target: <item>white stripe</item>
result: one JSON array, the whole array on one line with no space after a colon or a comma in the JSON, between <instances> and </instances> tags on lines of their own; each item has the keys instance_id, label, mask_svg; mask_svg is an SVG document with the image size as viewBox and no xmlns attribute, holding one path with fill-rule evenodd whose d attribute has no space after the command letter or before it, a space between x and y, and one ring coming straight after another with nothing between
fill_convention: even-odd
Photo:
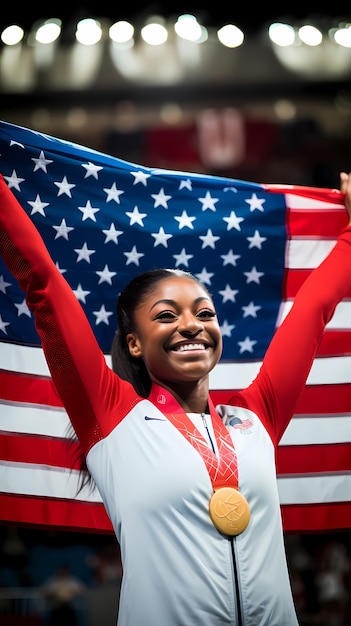
<instances>
[{"instance_id":1,"label":"white stripe","mask_svg":"<svg viewBox=\"0 0 351 626\"><path fill-rule=\"evenodd\" d=\"M328 330L351 330L351 302L348 300L344 300L339 303L336 307L332 318L325 328ZM288 300L281 303L278 315L277 322L277 326L279 326L285 318L291 309L293 304L293 300Z\"/></svg>"},{"instance_id":2,"label":"white stripe","mask_svg":"<svg viewBox=\"0 0 351 626\"><path fill-rule=\"evenodd\" d=\"M319 415L314 417L303 417L299 416L292 419L280 442L280 446L295 445L313 445L334 444L351 442L351 415L333 415L321 416Z\"/></svg>"},{"instance_id":3,"label":"white stripe","mask_svg":"<svg viewBox=\"0 0 351 626\"><path fill-rule=\"evenodd\" d=\"M257 374L261 365L260 361L246 362L219 363L210 374L210 388L214 390L227 389L242 389L247 387ZM307 384L338 384L351 383L351 356L342 356L340 357L316 358L313 365ZM7 350L2 349L10 344L0 344L0 369L10 370L16 372L48 376L47 366L44 374L41 370L45 361L41 349L10 345L13 352L13 357L10 361L6 359ZM111 356L106 355L106 363L111 366ZM33 358L28 350L32 350Z\"/></svg>"},{"instance_id":4,"label":"white stripe","mask_svg":"<svg viewBox=\"0 0 351 626\"><path fill-rule=\"evenodd\" d=\"M5 402L0 402L0 431L52 437L56 437L63 438L68 437L73 437L74 433L71 430L70 422L64 408L56 408L26 404L17 404Z\"/></svg>"},{"instance_id":5,"label":"white stripe","mask_svg":"<svg viewBox=\"0 0 351 626\"><path fill-rule=\"evenodd\" d=\"M312 269L320 265L320 264L336 244L336 240L310 239L299 239L297 238L287 241L286 250L286 266L290 269Z\"/></svg>"},{"instance_id":6,"label":"white stripe","mask_svg":"<svg viewBox=\"0 0 351 626\"><path fill-rule=\"evenodd\" d=\"M78 496L79 480L80 472L61 468L55 468L42 465L22 464L9 463L0 461L0 492L23 495L54 498L73 499L78 501L101 502L101 497L96 487L93 489L89 486L84 486Z\"/></svg>"},{"instance_id":7,"label":"white stripe","mask_svg":"<svg viewBox=\"0 0 351 626\"><path fill-rule=\"evenodd\" d=\"M278 477L278 489L280 502L282 505L301 504L317 504L322 503L345 502L350 501L351 487L351 475L343 474L337 474L329 475L317 474L312 476L294 477Z\"/></svg>"},{"instance_id":8,"label":"white stripe","mask_svg":"<svg viewBox=\"0 0 351 626\"><path fill-rule=\"evenodd\" d=\"M306 196L302 196L292 193L293 194L286 193L285 196L287 205L289 209L296 210L322 210L324 209L329 211L334 209L339 211L341 210L345 212L345 210L342 204L338 204L335 200L335 204L330 202L310 198Z\"/></svg>"}]
</instances>

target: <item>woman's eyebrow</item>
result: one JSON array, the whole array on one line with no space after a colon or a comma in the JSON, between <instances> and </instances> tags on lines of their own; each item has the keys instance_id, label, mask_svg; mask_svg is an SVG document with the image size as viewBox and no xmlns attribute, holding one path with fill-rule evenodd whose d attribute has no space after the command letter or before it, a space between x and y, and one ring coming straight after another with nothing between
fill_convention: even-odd
<instances>
[{"instance_id":1,"label":"woman's eyebrow","mask_svg":"<svg viewBox=\"0 0 351 626\"><path fill-rule=\"evenodd\" d=\"M153 308L159 304L167 304L172 306L176 306L177 302L171 299L161 299L152 304L149 310L152 311ZM194 300L194 303L197 304L202 301L204 300L208 302L210 302L210 298L206 296L200 296Z\"/></svg>"}]
</instances>

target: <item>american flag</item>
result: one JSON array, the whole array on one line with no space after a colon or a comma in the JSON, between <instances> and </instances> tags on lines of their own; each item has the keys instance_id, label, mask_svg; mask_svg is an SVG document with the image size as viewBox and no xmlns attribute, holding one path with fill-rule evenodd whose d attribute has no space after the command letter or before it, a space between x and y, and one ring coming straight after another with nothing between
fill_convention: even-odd
<instances>
[{"instance_id":1,"label":"american flag","mask_svg":"<svg viewBox=\"0 0 351 626\"><path fill-rule=\"evenodd\" d=\"M234 386L240 390L249 384L258 371L270 339L291 306L297 290L312 269L321 262L334 244L339 231L347 223L342 194L336 190L263 184L192 173L146 167L5 122L0 122L0 172L42 235L53 258L82 305L108 362L111 343L116 329L115 310L118 293L134 275L154 267L177 267L191 271L206 285L214 299L220 321L224 345L223 358L210 378L211 394L216 404L225 402ZM97 490L85 488L77 496L78 470L69 440L69 420L53 386L24 294L0 259L0 518L3 522L108 533L113 531ZM295 414L281 442L277 455L278 484L285 531L301 532L349 528L351 481L351 361L351 316L349 296L338 306L328 327Z\"/></svg>"}]
</instances>

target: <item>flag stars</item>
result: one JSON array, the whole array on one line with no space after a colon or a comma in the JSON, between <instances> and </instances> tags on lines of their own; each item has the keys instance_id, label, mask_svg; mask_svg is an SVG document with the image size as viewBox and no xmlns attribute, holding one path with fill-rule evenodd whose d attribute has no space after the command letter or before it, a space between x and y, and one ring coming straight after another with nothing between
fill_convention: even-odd
<instances>
[{"instance_id":1,"label":"flag stars","mask_svg":"<svg viewBox=\"0 0 351 626\"><path fill-rule=\"evenodd\" d=\"M236 302L235 301L236 295L240 292L237 290L233 290L228 283L225 288L225 290L220 290L219 293L222 297L222 302L223 304L228 301Z\"/></svg>"},{"instance_id":2,"label":"flag stars","mask_svg":"<svg viewBox=\"0 0 351 626\"><path fill-rule=\"evenodd\" d=\"M168 247L167 240L173 237L173 235L165 233L164 228L161 226L158 232L159 233L151 233L151 236L155 239L154 243L154 247L159 246L157 245L162 245L167 248Z\"/></svg>"},{"instance_id":3,"label":"flag stars","mask_svg":"<svg viewBox=\"0 0 351 626\"><path fill-rule=\"evenodd\" d=\"M3 177L7 182L10 189L14 188L18 191L21 191L20 186L20 184L26 179L18 177L16 170L13 170L11 176L3 176Z\"/></svg>"},{"instance_id":4,"label":"flag stars","mask_svg":"<svg viewBox=\"0 0 351 626\"><path fill-rule=\"evenodd\" d=\"M55 161L48 159L45 158L45 155L43 151L41 151L39 157L40 158L31 158L35 165L34 164L33 172L40 170L45 171L43 172L47 173L47 166Z\"/></svg>"},{"instance_id":5,"label":"flag stars","mask_svg":"<svg viewBox=\"0 0 351 626\"><path fill-rule=\"evenodd\" d=\"M224 216L223 221L227 222L227 231L229 231L234 228L239 231L241 230L240 223L245 220L242 218L238 217L234 211L231 211L229 217L225 217Z\"/></svg>"},{"instance_id":6,"label":"flag stars","mask_svg":"<svg viewBox=\"0 0 351 626\"><path fill-rule=\"evenodd\" d=\"M260 210L258 211L264 212L263 203L267 201L263 198L258 198L255 192L253 193L252 194L251 199L246 199L245 202L247 202L250 206L250 212L252 212L255 210Z\"/></svg>"},{"instance_id":7,"label":"flag stars","mask_svg":"<svg viewBox=\"0 0 351 626\"><path fill-rule=\"evenodd\" d=\"M209 209L215 212L216 210L215 204L220 200L217 198L213 198L210 193L211 192L207 191L204 197L202 197L198 199L202 205L202 211L207 211L205 210Z\"/></svg>"},{"instance_id":8,"label":"flag stars","mask_svg":"<svg viewBox=\"0 0 351 626\"><path fill-rule=\"evenodd\" d=\"M77 289L73 290L72 288L72 290L76 297L79 301L85 304L86 302L86 296L90 295L90 291L84 290L83 289L83 288L80 282L77 287Z\"/></svg>"},{"instance_id":9,"label":"flag stars","mask_svg":"<svg viewBox=\"0 0 351 626\"><path fill-rule=\"evenodd\" d=\"M48 205L49 207L49 203L43 202L40 197L38 193L35 200L36 201L27 201L27 202L32 208L31 215L35 215L33 214L38 213L45 217L46 215L44 210Z\"/></svg>"},{"instance_id":10,"label":"flag stars","mask_svg":"<svg viewBox=\"0 0 351 626\"><path fill-rule=\"evenodd\" d=\"M111 285L112 285L112 277L116 275L117 273L113 271L110 271L107 264L106 264L103 270L101 271L96 271L96 274L100 277L99 280L98 284L105 282Z\"/></svg>"},{"instance_id":11,"label":"flag stars","mask_svg":"<svg viewBox=\"0 0 351 626\"><path fill-rule=\"evenodd\" d=\"M18 316L25 315L29 317L31 317L31 313L28 307L25 299L22 299L24 300L20 303L15 303L16 309L17 307Z\"/></svg>"},{"instance_id":12,"label":"flag stars","mask_svg":"<svg viewBox=\"0 0 351 626\"><path fill-rule=\"evenodd\" d=\"M122 253L127 257L126 265L133 263L138 266L139 266L139 259L146 255L143 254L145 253L138 253L136 246L135 247L135 244L130 252L126 252Z\"/></svg>"},{"instance_id":13,"label":"flag stars","mask_svg":"<svg viewBox=\"0 0 351 626\"><path fill-rule=\"evenodd\" d=\"M64 217L61 221L60 225L57 226L53 225L53 227L56 231L55 239L57 239L61 237L67 240L68 242L68 236L70 232L74 230L74 227L71 227L67 226L65 218Z\"/></svg>"},{"instance_id":14,"label":"flag stars","mask_svg":"<svg viewBox=\"0 0 351 626\"><path fill-rule=\"evenodd\" d=\"M187 254L185 248L183 248L179 254L175 255L173 255L173 259L174 257L176 261L176 267L183 265L187 267L189 266L189 260L195 256L191 254Z\"/></svg>"},{"instance_id":15,"label":"flag stars","mask_svg":"<svg viewBox=\"0 0 351 626\"><path fill-rule=\"evenodd\" d=\"M6 328L10 323L3 320L1 314L0 315L0 331L7 335L8 334Z\"/></svg>"},{"instance_id":16,"label":"flag stars","mask_svg":"<svg viewBox=\"0 0 351 626\"><path fill-rule=\"evenodd\" d=\"M249 249L254 248L262 249L262 243L267 240L267 238L261 236L258 230L255 230L254 235L253 237L246 237L249 242Z\"/></svg>"},{"instance_id":17,"label":"flag stars","mask_svg":"<svg viewBox=\"0 0 351 626\"><path fill-rule=\"evenodd\" d=\"M96 318L96 325L99 325L100 323L104 323L109 326L109 317L114 313L110 311L107 311L104 304L100 307L100 311L93 311L93 314Z\"/></svg>"},{"instance_id":18,"label":"flag stars","mask_svg":"<svg viewBox=\"0 0 351 626\"><path fill-rule=\"evenodd\" d=\"M91 176L96 179L98 180L98 172L102 170L103 168L104 167L91 163L93 162L87 162L89 163L85 163L81 164L84 169L85 167L86 171L84 178L85 179Z\"/></svg>"},{"instance_id":19,"label":"flag stars","mask_svg":"<svg viewBox=\"0 0 351 626\"><path fill-rule=\"evenodd\" d=\"M168 201L173 197L170 195L166 195L163 188L162 187L158 193L159 194L151 194L151 197L155 200L154 204L154 208L157 208L158 206L162 206L163 208L168 209Z\"/></svg>"},{"instance_id":20,"label":"flag stars","mask_svg":"<svg viewBox=\"0 0 351 626\"><path fill-rule=\"evenodd\" d=\"M232 332L235 327L235 325L233 324L229 324L227 320L224 320L223 324L220 327L221 333L223 337L231 337Z\"/></svg>"},{"instance_id":21,"label":"flag stars","mask_svg":"<svg viewBox=\"0 0 351 626\"><path fill-rule=\"evenodd\" d=\"M184 179L180 181L179 186L179 190L186 189L187 189L190 191L192 191L192 183L191 179L187 178L189 179Z\"/></svg>"},{"instance_id":22,"label":"flag stars","mask_svg":"<svg viewBox=\"0 0 351 626\"><path fill-rule=\"evenodd\" d=\"M83 260L87 262L88 263L90 263L90 256L95 253L95 250L90 250L88 247L86 242L85 242L82 248L73 250L77 253L77 262L79 262Z\"/></svg>"},{"instance_id":23,"label":"flag stars","mask_svg":"<svg viewBox=\"0 0 351 626\"><path fill-rule=\"evenodd\" d=\"M262 307L257 305L253 305L255 304L251 301L248 306L243 306L241 307L243 311L243 317L245 318L249 316L256 318L257 316L257 311L261 309Z\"/></svg>"},{"instance_id":24,"label":"flag stars","mask_svg":"<svg viewBox=\"0 0 351 626\"><path fill-rule=\"evenodd\" d=\"M243 272L246 277L246 283L254 282L258 284L260 284L260 279L263 275L264 277L264 272L258 272L255 266L254 265L250 271L251 272Z\"/></svg>"},{"instance_id":25,"label":"flag stars","mask_svg":"<svg viewBox=\"0 0 351 626\"><path fill-rule=\"evenodd\" d=\"M234 254L232 249L230 249L226 255L220 255L223 260L223 266L230 264L234 266L238 265L237 264L236 261L241 258L241 255L238 255Z\"/></svg>"},{"instance_id":26,"label":"flag stars","mask_svg":"<svg viewBox=\"0 0 351 626\"><path fill-rule=\"evenodd\" d=\"M196 220L196 218L194 217L188 216L187 212L184 209L181 215L182 216L175 216L174 218L179 224L179 229L186 227L191 228L189 229L194 229L192 222Z\"/></svg>"},{"instance_id":27,"label":"flag stars","mask_svg":"<svg viewBox=\"0 0 351 626\"><path fill-rule=\"evenodd\" d=\"M240 350L240 354L247 352L253 353L253 348L257 341L253 340L252 341L248 335L245 339L245 340L237 342L239 346Z\"/></svg>"},{"instance_id":28,"label":"flag stars","mask_svg":"<svg viewBox=\"0 0 351 626\"><path fill-rule=\"evenodd\" d=\"M140 213L138 208L136 205L133 210L133 212L126 212L126 214L130 219L130 227L134 224L138 224L143 227L144 226L143 222L143 218L147 217L147 213Z\"/></svg>"},{"instance_id":29,"label":"flag stars","mask_svg":"<svg viewBox=\"0 0 351 626\"><path fill-rule=\"evenodd\" d=\"M114 201L118 204L120 204L120 196L125 193L124 192L123 190L119 190L117 187L115 181L110 188L104 188L103 190L107 195L106 202Z\"/></svg>"},{"instance_id":30,"label":"flag stars","mask_svg":"<svg viewBox=\"0 0 351 626\"><path fill-rule=\"evenodd\" d=\"M6 282L3 276L4 275L0 275L0 292L6 294L6 288L9 286L11 286L11 283Z\"/></svg>"},{"instance_id":31,"label":"flag stars","mask_svg":"<svg viewBox=\"0 0 351 626\"><path fill-rule=\"evenodd\" d=\"M144 172L140 170L134 172L132 171L130 172L133 177L134 175L134 180L133 185L139 184L139 183L145 186L146 188L148 177L149 179L151 175Z\"/></svg>"},{"instance_id":32,"label":"flag stars","mask_svg":"<svg viewBox=\"0 0 351 626\"><path fill-rule=\"evenodd\" d=\"M61 182L54 182L54 184L58 187L58 191L57 196L60 196L64 194L71 198L72 197L71 193L71 189L72 189L77 185L68 183L67 178L68 177L64 176Z\"/></svg>"},{"instance_id":33,"label":"flag stars","mask_svg":"<svg viewBox=\"0 0 351 626\"><path fill-rule=\"evenodd\" d=\"M88 219L90 219L95 222L96 222L95 212L96 213L100 211L100 210L101 209L92 207L90 200L88 200L85 206L79 206L78 208L83 214L82 221L84 221Z\"/></svg>"},{"instance_id":34,"label":"flag stars","mask_svg":"<svg viewBox=\"0 0 351 626\"><path fill-rule=\"evenodd\" d=\"M196 274L197 279L203 284L211 285L211 280L214 275L214 273L212 273L208 272L206 268L204 267L201 272L201 273Z\"/></svg>"},{"instance_id":35,"label":"flag stars","mask_svg":"<svg viewBox=\"0 0 351 626\"><path fill-rule=\"evenodd\" d=\"M202 249L207 248L205 247L210 247L215 250L215 243L221 238L218 236L213 235L212 230L208 228L207 234L204 236L199 236L199 239L201 239L203 243L202 244Z\"/></svg>"},{"instance_id":36,"label":"flag stars","mask_svg":"<svg viewBox=\"0 0 351 626\"><path fill-rule=\"evenodd\" d=\"M102 232L106 235L104 243L106 244L110 241L115 242L113 243L118 244L118 237L123 234L123 231L117 230L116 229L114 223L111 223L109 229L103 229Z\"/></svg>"}]
</instances>

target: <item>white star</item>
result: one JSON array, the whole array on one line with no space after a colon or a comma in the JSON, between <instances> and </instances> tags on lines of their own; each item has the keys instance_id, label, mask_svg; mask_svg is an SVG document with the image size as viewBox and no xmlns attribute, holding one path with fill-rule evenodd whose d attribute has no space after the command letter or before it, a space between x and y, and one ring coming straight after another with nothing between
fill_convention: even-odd
<instances>
[{"instance_id":1,"label":"white star","mask_svg":"<svg viewBox=\"0 0 351 626\"><path fill-rule=\"evenodd\" d=\"M206 284L211 285L211 280L214 275L214 273L209 273L205 267L201 270L201 273L196 274L196 278L203 284Z\"/></svg>"},{"instance_id":2,"label":"white star","mask_svg":"<svg viewBox=\"0 0 351 626\"><path fill-rule=\"evenodd\" d=\"M71 189L75 187L77 185L68 183L67 178L68 177L64 176L61 182L54 182L54 183L58 188L59 190L57 196L59 196L65 193L68 197L72 197L71 193Z\"/></svg>"},{"instance_id":3,"label":"white star","mask_svg":"<svg viewBox=\"0 0 351 626\"><path fill-rule=\"evenodd\" d=\"M85 206L79 206L78 208L83 214L82 221L84 221L88 219L90 219L95 222L96 222L95 212L96 213L100 211L100 210L101 209L92 207L90 200L88 200Z\"/></svg>"},{"instance_id":4,"label":"white star","mask_svg":"<svg viewBox=\"0 0 351 626\"><path fill-rule=\"evenodd\" d=\"M202 211L209 209L215 212L216 211L215 204L215 203L219 201L219 199L217 198L212 198L212 197L209 191L207 191L205 197L199 198L199 200L202 204Z\"/></svg>"},{"instance_id":5,"label":"white star","mask_svg":"<svg viewBox=\"0 0 351 626\"><path fill-rule=\"evenodd\" d=\"M251 282L256 282L254 283L260 284L260 280L261 276L265 276L263 272L258 272L255 266L251 268L250 272L244 272L244 274L247 278L246 283L247 281L247 284Z\"/></svg>"},{"instance_id":6,"label":"white star","mask_svg":"<svg viewBox=\"0 0 351 626\"><path fill-rule=\"evenodd\" d=\"M242 256L240 255L236 255L234 254L232 249L225 255L221 255L221 257L223 260L223 266L230 264L234 266L238 265L236 263L236 261Z\"/></svg>"},{"instance_id":7,"label":"white star","mask_svg":"<svg viewBox=\"0 0 351 626\"><path fill-rule=\"evenodd\" d=\"M255 318L257 317L257 311L261 309L262 307L257 305L253 305L255 304L251 301L248 306L243 306L241 307L244 313L243 316L245 318L249 316L251 316Z\"/></svg>"},{"instance_id":8,"label":"white star","mask_svg":"<svg viewBox=\"0 0 351 626\"><path fill-rule=\"evenodd\" d=\"M256 194L257 193L252 193L251 199L244 200L250 205L250 212L252 212L255 210L264 211L264 209L262 205L267 200L263 198L259 199Z\"/></svg>"},{"instance_id":9,"label":"white star","mask_svg":"<svg viewBox=\"0 0 351 626\"><path fill-rule=\"evenodd\" d=\"M31 158L35 164L33 171L34 172L40 169L47 173L47 169L46 166L54 162L52 161L54 160L46 159L43 151L41 151L39 157L40 158Z\"/></svg>"},{"instance_id":10,"label":"white star","mask_svg":"<svg viewBox=\"0 0 351 626\"><path fill-rule=\"evenodd\" d=\"M192 222L197 218L188 216L186 211L184 209L181 215L182 216L174 216L174 218L179 224L179 229L182 229L183 227L187 227L191 229L194 229Z\"/></svg>"},{"instance_id":11,"label":"white star","mask_svg":"<svg viewBox=\"0 0 351 626\"><path fill-rule=\"evenodd\" d=\"M96 317L96 325L98 325L103 322L104 323L108 325L109 323L108 319L112 314L113 316L113 312L107 311L104 304L103 304L100 309L99 311L93 311L93 313Z\"/></svg>"},{"instance_id":12,"label":"white star","mask_svg":"<svg viewBox=\"0 0 351 626\"><path fill-rule=\"evenodd\" d=\"M62 274L66 273L67 271L67 269L61 268L60 267L58 262L55 263L55 264L57 268L60 272Z\"/></svg>"},{"instance_id":13,"label":"white star","mask_svg":"<svg viewBox=\"0 0 351 626\"><path fill-rule=\"evenodd\" d=\"M123 231L120 231L116 230L114 223L111 223L110 228L108 229L102 230L102 231L106 236L104 244L110 241L112 241L117 244L118 242L118 238L122 233L123 235Z\"/></svg>"},{"instance_id":14,"label":"white star","mask_svg":"<svg viewBox=\"0 0 351 626\"><path fill-rule=\"evenodd\" d=\"M26 179L18 177L16 172L17 171L13 170L11 176L3 176L4 178L7 182L10 189L14 187L17 191L21 191L20 188L20 184Z\"/></svg>"},{"instance_id":15,"label":"white star","mask_svg":"<svg viewBox=\"0 0 351 626\"><path fill-rule=\"evenodd\" d=\"M161 226L158 232L159 233L151 233L151 236L155 238L154 247L155 247L159 245L162 245L167 248L168 247L167 240L173 237L174 236L170 234L166 234L162 226Z\"/></svg>"},{"instance_id":16,"label":"white star","mask_svg":"<svg viewBox=\"0 0 351 626\"><path fill-rule=\"evenodd\" d=\"M11 140L10 143L10 147L17 146L24 149L24 145L21 143L17 141L13 140Z\"/></svg>"},{"instance_id":17,"label":"white star","mask_svg":"<svg viewBox=\"0 0 351 626\"><path fill-rule=\"evenodd\" d=\"M189 265L188 260L192 258L193 258L194 255L186 253L185 249L184 247L178 255L173 255L173 259L174 257L176 260L176 267L177 267L182 264L183 265L187 266Z\"/></svg>"},{"instance_id":18,"label":"white star","mask_svg":"<svg viewBox=\"0 0 351 626\"><path fill-rule=\"evenodd\" d=\"M76 290L72 290L75 295L77 299L85 304L86 302L86 296L90 294L90 291L87 291L83 290L83 289L80 283L79 283Z\"/></svg>"},{"instance_id":19,"label":"white star","mask_svg":"<svg viewBox=\"0 0 351 626\"><path fill-rule=\"evenodd\" d=\"M190 191L192 191L192 183L191 179L188 178L188 179L181 180L179 186L179 190L186 189L187 189Z\"/></svg>"},{"instance_id":20,"label":"white star","mask_svg":"<svg viewBox=\"0 0 351 626\"><path fill-rule=\"evenodd\" d=\"M4 275L0 275L0 291L4 293L5 295L6 291L6 287L11 286L11 283L6 282L3 276Z\"/></svg>"},{"instance_id":21,"label":"white star","mask_svg":"<svg viewBox=\"0 0 351 626\"><path fill-rule=\"evenodd\" d=\"M104 282L106 282L111 285L112 285L112 277L116 275L116 272L110 271L107 264L106 264L103 270L101 271L96 271L96 273L100 278L98 284L100 284Z\"/></svg>"},{"instance_id":22,"label":"white star","mask_svg":"<svg viewBox=\"0 0 351 626\"><path fill-rule=\"evenodd\" d=\"M220 327L221 332L222 336L226 336L231 337L232 331L235 327L235 325L230 325L227 320L224 320L223 324Z\"/></svg>"},{"instance_id":23,"label":"white star","mask_svg":"<svg viewBox=\"0 0 351 626\"><path fill-rule=\"evenodd\" d=\"M91 176L92 176L96 179L98 179L98 172L102 170L104 168L101 166L99 166L90 162L87 163L80 164L82 165L82 167L86 169L86 172L84 177L85 179Z\"/></svg>"},{"instance_id":24,"label":"white star","mask_svg":"<svg viewBox=\"0 0 351 626\"><path fill-rule=\"evenodd\" d=\"M241 354L246 351L252 353L253 351L253 346L258 342L254 340L252 340L248 337L246 337L244 341L239 341L238 344L240 347L240 354Z\"/></svg>"},{"instance_id":25,"label":"white star","mask_svg":"<svg viewBox=\"0 0 351 626\"><path fill-rule=\"evenodd\" d=\"M21 303L17 304L15 302L15 305L18 311L18 316L25 315L29 317L31 317L31 313L28 307L25 298Z\"/></svg>"},{"instance_id":26,"label":"white star","mask_svg":"<svg viewBox=\"0 0 351 626\"><path fill-rule=\"evenodd\" d=\"M5 322L2 318L1 313L0 315L0 331L7 335L7 332L6 327L10 324L9 322Z\"/></svg>"},{"instance_id":27,"label":"white star","mask_svg":"<svg viewBox=\"0 0 351 626\"><path fill-rule=\"evenodd\" d=\"M262 249L262 243L268 239L264 237L261 237L258 230L255 230L254 236L252 237L247 237L247 240L250 242L249 249L255 247L259 249Z\"/></svg>"},{"instance_id":28,"label":"white star","mask_svg":"<svg viewBox=\"0 0 351 626\"><path fill-rule=\"evenodd\" d=\"M134 177L136 179L134 180L133 185L135 185L139 183L143 184L146 188L147 184L147 180L151 175L139 170L140 171L130 172Z\"/></svg>"},{"instance_id":29,"label":"white star","mask_svg":"<svg viewBox=\"0 0 351 626\"><path fill-rule=\"evenodd\" d=\"M234 290L229 286L231 285L227 284L224 290L219 291L219 294L222 295L222 303L224 303L228 301L229 300L233 302L235 302L235 297L239 292L238 290Z\"/></svg>"},{"instance_id":30,"label":"white star","mask_svg":"<svg viewBox=\"0 0 351 626\"><path fill-rule=\"evenodd\" d=\"M125 252L123 253L127 258L126 266L127 265L131 264L129 263L133 263L138 266L139 266L139 259L144 256L144 253L138 253L135 244L130 252Z\"/></svg>"},{"instance_id":31,"label":"white star","mask_svg":"<svg viewBox=\"0 0 351 626\"><path fill-rule=\"evenodd\" d=\"M77 258L77 263L81 261L81 260L85 260L86 262L90 263L90 256L95 253L95 250L89 250L87 246L87 243L84 243L83 247L81 249L77 249L73 250L77 253L78 257Z\"/></svg>"},{"instance_id":32,"label":"white star","mask_svg":"<svg viewBox=\"0 0 351 626\"><path fill-rule=\"evenodd\" d=\"M234 228L239 231L241 230L240 225L241 222L245 220L242 218L237 217L234 211L231 211L230 216L226 218L223 218L223 221L227 222L228 226L227 227L227 231L232 230L230 229Z\"/></svg>"},{"instance_id":33,"label":"white star","mask_svg":"<svg viewBox=\"0 0 351 626\"><path fill-rule=\"evenodd\" d=\"M210 247L215 250L215 243L221 238L218 236L214 236L211 229L208 229L207 234L204 236L199 236L199 238L203 241L202 248L203 249L206 247Z\"/></svg>"},{"instance_id":34,"label":"white star","mask_svg":"<svg viewBox=\"0 0 351 626\"><path fill-rule=\"evenodd\" d=\"M155 200L154 204L154 208L157 208L158 206L162 206L167 209L168 209L168 201L173 197L170 195L166 195L163 188L161 188L158 194L151 194L151 197Z\"/></svg>"},{"instance_id":35,"label":"white star","mask_svg":"<svg viewBox=\"0 0 351 626\"><path fill-rule=\"evenodd\" d=\"M38 193L35 200L36 201L27 201L27 202L32 208L31 215L36 214L34 213L39 213L45 217L46 215L44 209L45 207L49 206L49 203L43 202L42 202L40 197Z\"/></svg>"},{"instance_id":36,"label":"white star","mask_svg":"<svg viewBox=\"0 0 351 626\"><path fill-rule=\"evenodd\" d=\"M116 183L112 183L114 184L109 188L105 188L103 189L107 195L106 202L111 202L109 201L113 200L118 204L120 204L120 200L119 196L123 194L125 192L117 189Z\"/></svg>"},{"instance_id":37,"label":"white star","mask_svg":"<svg viewBox=\"0 0 351 626\"><path fill-rule=\"evenodd\" d=\"M68 240L68 235L73 229L74 231L74 227L70 227L66 225L65 217L61 220L61 224L57 226L53 225L53 227L56 231L55 239L62 237L67 240Z\"/></svg>"},{"instance_id":38,"label":"white star","mask_svg":"<svg viewBox=\"0 0 351 626\"><path fill-rule=\"evenodd\" d=\"M130 219L130 226L131 226L136 223L140 225L140 226L144 226L143 222L143 218L144 218L148 215L145 213L140 213L138 208L136 205L133 210L133 212L126 212L126 214Z\"/></svg>"}]
</instances>

